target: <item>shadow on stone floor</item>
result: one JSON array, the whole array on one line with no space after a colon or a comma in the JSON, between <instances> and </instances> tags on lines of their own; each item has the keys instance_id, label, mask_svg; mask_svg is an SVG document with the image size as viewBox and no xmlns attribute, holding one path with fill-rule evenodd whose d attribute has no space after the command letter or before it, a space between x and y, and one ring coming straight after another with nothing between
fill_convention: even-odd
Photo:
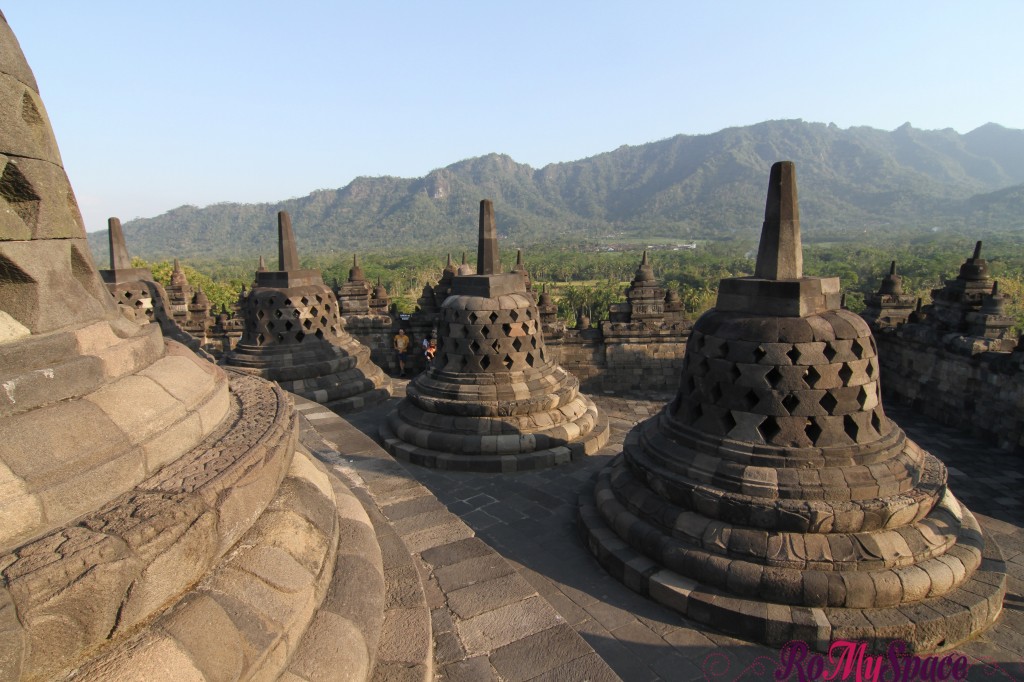
<instances>
[{"instance_id":1,"label":"shadow on stone floor","mask_svg":"<svg viewBox=\"0 0 1024 682\"><path fill-rule=\"evenodd\" d=\"M508 560L624 680L713 680L772 679L779 651L734 639L686 620L675 612L632 591L603 570L580 539L576 516L578 495L593 486L595 474L617 453L626 431L664 403L607 396L591 396L612 419L613 433L608 446L594 456L542 471L498 475L440 471L409 465L405 468L481 538ZM1018 502L1020 482L1024 482L1024 462L948 427L935 424L899 405L886 411L915 440L938 456L950 467L950 485L957 497L973 510L1002 547L1010 569L1009 589L1003 616L985 636L960 646L974 667L968 679L1024 679L1024 596L1024 515ZM355 427L377 441L376 425L404 396L404 383L400 383L392 400L366 412L345 416ZM763 668L752 667L760 659Z\"/></svg>"}]
</instances>

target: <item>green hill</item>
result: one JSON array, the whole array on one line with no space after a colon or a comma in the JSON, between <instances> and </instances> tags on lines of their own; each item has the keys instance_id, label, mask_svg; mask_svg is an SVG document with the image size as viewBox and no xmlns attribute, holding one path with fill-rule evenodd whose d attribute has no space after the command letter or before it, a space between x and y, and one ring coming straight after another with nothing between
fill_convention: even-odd
<instances>
[{"instance_id":1,"label":"green hill","mask_svg":"<svg viewBox=\"0 0 1024 682\"><path fill-rule=\"evenodd\" d=\"M304 253L367 252L414 246L457 250L473 243L478 200L485 197L495 201L499 232L517 246L543 242L585 242L660 237L688 239L755 235L760 226L768 170L774 161L788 159L798 163L803 224L808 239L849 236L868 231L938 227L953 229L1021 229L1024 204L1024 131L988 124L962 136L953 130L921 131L907 124L891 132L864 127L841 129L833 125L787 120L726 129L710 135L682 135L638 146L626 146L579 161L551 164L537 170L498 153L462 160L420 178L360 177L341 189L316 191L305 197L267 204L217 204L202 208L183 206L156 217L134 220L123 225L131 252L148 259L270 256L276 252L276 211L289 210ZM106 262L106 233L89 234L100 263Z\"/></svg>"}]
</instances>

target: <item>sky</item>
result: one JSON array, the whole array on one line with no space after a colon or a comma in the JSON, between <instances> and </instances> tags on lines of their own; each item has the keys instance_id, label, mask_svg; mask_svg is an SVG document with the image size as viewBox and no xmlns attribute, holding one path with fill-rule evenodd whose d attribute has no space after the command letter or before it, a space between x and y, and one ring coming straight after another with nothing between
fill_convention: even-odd
<instances>
[{"instance_id":1,"label":"sky","mask_svg":"<svg viewBox=\"0 0 1024 682\"><path fill-rule=\"evenodd\" d=\"M808 2L606 1L348 1L179 0L175 2L40 0L8 0L2 9L33 69L89 232L105 228L107 217L151 217L185 204L200 206L221 202L273 202L345 185L358 176L418 177L462 159L498 152L536 168L683 134L704 134L773 119L793 119L891 130L907 122L918 128L969 131L988 122L1024 129L1024 4L1021 0Z\"/></svg>"}]
</instances>

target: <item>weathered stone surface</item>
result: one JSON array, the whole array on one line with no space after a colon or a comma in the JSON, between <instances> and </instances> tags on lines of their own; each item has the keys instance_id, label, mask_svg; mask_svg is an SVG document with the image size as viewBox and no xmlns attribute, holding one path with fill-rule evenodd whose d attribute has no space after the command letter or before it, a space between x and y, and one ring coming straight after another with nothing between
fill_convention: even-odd
<instances>
[{"instance_id":1,"label":"weathered stone surface","mask_svg":"<svg viewBox=\"0 0 1024 682\"><path fill-rule=\"evenodd\" d=\"M802 277L795 181L791 163L773 166L756 277L722 280L717 308L703 315L692 329L677 397L658 415L635 427L623 444L623 454L598 475L593 510L584 501L580 514L591 550L614 577L697 620L746 638L775 643L787 635L826 648L830 636L869 640L876 649L900 635L922 647L951 645L992 622L982 596L965 597L961 586L976 580L978 535L975 519L947 492L945 467L910 441L885 415L881 404L877 345L865 320L840 307L838 281ZM952 622L939 637L936 615L941 611ZM981 265L974 264L964 280L981 281ZM866 615L878 612L879 630ZM946 594L961 597L954 608Z\"/></svg>"},{"instance_id":2,"label":"weathered stone surface","mask_svg":"<svg viewBox=\"0 0 1024 682\"><path fill-rule=\"evenodd\" d=\"M380 369L371 362L369 350L347 333L336 294L324 284L319 270L300 270L294 236L287 212L280 212L279 220L279 271L257 271L255 284L245 297L242 312L245 321L244 332L233 350L224 356L225 363L278 382L287 390L343 411L354 411L387 398L390 394L390 382Z\"/></svg>"},{"instance_id":3,"label":"weathered stone surface","mask_svg":"<svg viewBox=\"0 0 1024 682\"><path fill-rule=\"evenodd\" d=\"M386 448L398 458L434 468L498 472L544 468L595 452L607 441L608 428L591 401L579 393L579 381L548 359L536 304L519 273L482 272L478 274L462 274L452 277L452 291L441 306L438 353L431 367L408 386L406 399L389 415L380 432ZM485 270L499 268L494 230L492 206L486 201L481 204L480 257L491 259Z\"/></svg>"},{"instance_id":4,"label":"weathered stone surface","mask_svg":"<svg viewBox=\"0 0 1024 682\"><path fill-rule=\"evenodd\" d=\"M0 384L0 510L5 522L0 533L0 675L5 679L86 679L195 680L277 679L304 640L306 657L293 673L308 679L336 679L342 667L357 680L370 677L382 619L384 582L372 524L354 496L296 448L296 417L289 397L273 384L209 365L164 336L149 316L164 304L165 291L146 287L152 275L132 269L118 219L110 220L111 266L106 278L127 312L119 312L93 266L80 216L30 71L5 21L0 21L0 110L9 113L0 124L0 310ZM281 221L282 277L266 273L264 283L309 287L314 277L300 270L287 217ZM356 381L357 362L352 353L316 358L298 353L286 359L314 363L322 374L336 373L355 387L336 401L366 390L370 380ZM309 324L328 325L337 305L317 309L307 300ZM355 575L367 569L346 597L332 579ZM314 623L314 613L329 593L328 605L348 614L323 609ZM199 291L187 311L204 307Z\"/></svg>"}]
</instances>

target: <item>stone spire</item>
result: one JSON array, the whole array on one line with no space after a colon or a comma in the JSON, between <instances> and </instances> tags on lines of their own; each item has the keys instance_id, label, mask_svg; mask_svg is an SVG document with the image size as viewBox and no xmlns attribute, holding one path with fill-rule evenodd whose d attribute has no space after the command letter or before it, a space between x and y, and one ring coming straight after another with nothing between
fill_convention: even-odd
<instances>
[{"instance_id":1,"label":"stone spire","mask_svg":"<svg viewBox=\"0 0 1024 682\"><path fill-rule=\"evenodd\" d=\"M916 301L915 296L904 294L901 276L896 273L896 261L892 260L890 266L889 274L883 277L878 292L867 295L865 299L865 309L860 314L876 332L894 328L908 321L913 312Z\"/></svg>"},{"instance_id":2,"label":"stone spire","mask_svg":"<svg viewBox=\"0 0 1024 682\"><path fill-rule=\"evenodd\" d=\"M969 281L980 281L987 280L989 276L989 272L986 260L981 257L982 241L978 240L976 243L972 257L966 260L960 269L958 279Z\"/></svg>"},{"instance_id":3,"label":"stone spire","mask_svg":"<svg viewBox=\"0 0 1024 682\"><path fill-rule=\"evenodd\" d=\"M475 274L472 267L467 263L466 258L466 253L464 250L462 253L462 261L456 273L460 276L472 275Z\"/></svg>"},{"instance_id":4,"label":"stone spire","mask_svg":"<svg viewBox=\"0 0 1024 682\"><path fill-rule=\"evenodd\" d=\"M110 254L110 266L111 270L126 270L132 267L121 225L120 219L114 217L108 218L108 230Z\"/></svg>"},{"instance_id":5,"label":"stone spire","mask_svg":"<svg viewBox=\"0 0 1024 682\"><path fill-rule=\"evenodd\" d=\"M795 164L791 161L773 163L770 174L764 221L758 252L755 277L774 280L787 279L798 279L802 277L802 252Z\"/></svg>"},{"instance_id":6,"label":"stone spire","mask_svg":"<svg viewBox=\"0 0 1024 682\"><path fill-rule=\"evenodd\" d=\"M477 275L493 275L501 272L500 256L497 241L497 234L495 224L493 204L489 199L480 201L479 234L477 265Z\"/></svg>"},{"instance_id":7,"label":"stone spire","mask_svg":"<svg viewBox=\"0 0 1024 682\"><path fill-rule=\"evenodd\" d=\"M179 261L176 257L173 261L173 266L170 278L170 284L174 286L187 286L188 284L187 278L183 270L180 265Z\"/></svg>"},{"instance_id":8,"label":"stone spire","mask_svg":"<svg viewBox=\"0 0 1024 682\"><path fill-rule=\"evenodd\" d=\"M645 248L643 252L642 259L634 278L634 283L655 281L653 270L648 257L648 252Z\"/></svg>"},{"instance_id":9,"label":"stone spire","mask_svg":"<svg viewBox=\"0 0 1024 682\"><path fill-rule=\"evenodd\" d=\"M365 280L365 276L362 269L359 264L357 254L353 254L353 263L349 273L348 282L361 282Z\"/></svg>"},{"instance_id":10,"label":"stone spire","mask_svg":"<svg viewBox=\"0 0 1024 682\"><path fill-rule=\"evenodd\" d=\"M802 254L795 168L793 162L776 162L771 168L764 220L754 276L728 278L721 281L716 307L719 312L741 312L782 317L814 315L841 308L841 295L838 277L805 277L802 272Z\"/></svg>"},{"instance_id":11,"label":"stone spire","mask_svg":"<svg viewBox=\"0 0 1024 682\"><path fill-rule=\"evenodd\" d=\"M982 241L977 241L972 256L962 264L957 277L946 281L942 287L932 290L932 301L928 317L929 323L943 331L954 331L971 334L968 328L974 326L967 318L980 310L985 297L991 293L992 285L987 261L981 257Z\"/></svg>"},{"instance_id":12,"label":"stone spire","mask_svg":"<svg viewBox=\"0 0 1024 682\"><path fill-rule=\"evenodd\" d=\"M517 249L517 256L515 265L512 267L511 272L518 274L523 277L527 291L532 293L532 284L529 273L525 267L523 262L522 251L521 249Z\"/></svg>"},{"instance_id":13,"label":"stone spire","mask_svg":"<svg viewBox=\"0 0 1024 682\"><path fill-rule=\"evenodd\" d=\"M267 269L263 255L260 255L258 263L257 272L266 272Z\"/></svg>"},{"instance_id":14,"label":"stone spire","mask_svg":"<svg viewBox=\"0 0 1024 682\"><path fill-rule=\"evenodd\" d=\"M279 256L279 271L291 271L300 269L299 261L295 239L289 214L285 211L279 211L278 216Z\"/></svg>"}]
</instances>

